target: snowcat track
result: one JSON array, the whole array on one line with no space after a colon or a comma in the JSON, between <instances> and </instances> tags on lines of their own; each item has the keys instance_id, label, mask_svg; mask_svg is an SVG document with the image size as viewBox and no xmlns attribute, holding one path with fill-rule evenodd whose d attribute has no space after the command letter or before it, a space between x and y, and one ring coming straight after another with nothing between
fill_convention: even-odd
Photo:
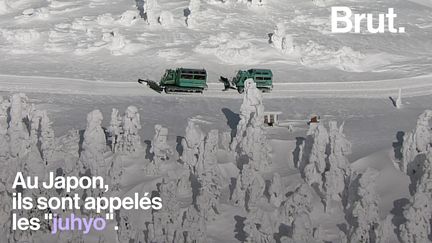
<instances>
[{"instance_id":1,"label":"snowcat track","mask_svg":"<svg viewBox=\"0 0 432 243\"><path fill-rule=\"evenodd\" d=\"M188 87L170 86L166 86L164 87L165 93L170 94L178 94L195 93L203 93L204 88L194 88Z\"/></svg>"}]
</instances>

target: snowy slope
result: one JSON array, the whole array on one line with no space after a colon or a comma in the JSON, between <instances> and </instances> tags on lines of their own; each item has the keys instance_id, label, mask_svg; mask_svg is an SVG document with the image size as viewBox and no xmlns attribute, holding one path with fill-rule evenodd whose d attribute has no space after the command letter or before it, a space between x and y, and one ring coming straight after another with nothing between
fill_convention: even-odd
<instances>
[{"instance_id":1,"label":"snowy slope","mask_svg":"<svg viewBox=\"0 0 432 243\"><path fill-rule=\"evenodd\" d=\"M136 1L127 0L108 1L86 0L75 1L59 0L49 2L40 0L22 0L9 3L9 7L0 12L0 52L3 57L0 61L0 74L48 76L111 81L118 80L128 82L134 81L139 77L159 78L165 68L181 66L207 68L212 82L216 82L219 75L230 76L238 69L253 67L273 68L276 82L367 81L417 76L431 73L432 19L429 9L413 2L385 0L378 2L370 0L354 1L326 1L326 7L318 7L311 1L293 1L273 0L261 7L249 7L244 3L232 1L223 4L217 1L202 1L200 11L194 15L196 23L192 28L185 25L184 10L188 7L189 1L159 0L154 15L154 19L167 11L173 15L173 23L166 25L156 23L149 25L139 17ZM387 8L393 7L399 16L395 24L406 28L407 34L330 34L330 6L347 5L359 12L386 12ZM277 23L282 23L294 42L292 53L284 53L269 44L269 36Z\"/></svg>"}]
</instances>

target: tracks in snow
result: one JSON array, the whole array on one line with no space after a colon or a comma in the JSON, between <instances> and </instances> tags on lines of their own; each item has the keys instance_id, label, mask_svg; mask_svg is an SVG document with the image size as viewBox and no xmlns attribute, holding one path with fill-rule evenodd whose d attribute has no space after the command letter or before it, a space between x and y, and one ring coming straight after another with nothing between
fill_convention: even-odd
<instances>
[{"instance_id":1,"label":"tracks in snow","mask_svg":"<svg viewBox=\"0 0 432 243\"><path fill-rule=\"evenodd\" d=\"M308 97L315 98L386 98L390 96L396 96L399 88L402 88L402 93L404 97L432 95L432 75L418 77L372 81L334 82L310 82L288 83L275 83L273 91L263 95L267 98ZM0 91L20 92L31 93L43 93L64 94L87 95L128 96L162 96L167 94L160 94L152 90L145 85L140 85L135 81L131 82L111 81L102 81L51 77L29 76L0 75ZM237 98L243 97L234 90L223 92L223 84L219 83L208 83L208 89L202 94L169 94L173 96L208 97L229 98Z\"/></svg>"}]
</instances>

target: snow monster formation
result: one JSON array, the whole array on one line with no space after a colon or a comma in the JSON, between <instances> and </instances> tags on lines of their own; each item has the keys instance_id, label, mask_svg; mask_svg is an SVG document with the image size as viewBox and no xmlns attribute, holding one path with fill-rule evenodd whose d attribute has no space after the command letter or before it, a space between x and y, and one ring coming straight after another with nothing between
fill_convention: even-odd
<instances>
[{"instance_id":1,"label":"snow monster formation","mask_svg":"<svg viewBox=\"0 0 432 243\"><path fill-rule=\"evenodd\" d=\"M343 124L338 127L336 121L329 121L329 130L322 124L315 126L311 125L306 138L300 149L301 152L298 166L302 176L307 184L314 187L317 192L320 196L326 209L331 201L341 201L344 197L344 193L347 184L350 179L351 170L346 156L351 153L351 145L343 133Z\"/></svg>"},{"instance_id":2,"label":"snow monster formation","mask_svg":"<svg viewBox=\"0 0 432 243\"><path fill-rule=\"evenodd\" d=\"M106 150L106 139L105 134L101 126L103 118L102 113L98 110L94 110L88 114L87 119L87 124L86 129L84 133L84 138L82 147L83 151L82 151L80 159L84 167L83 169L89 169L93 175L105 175L108 173L107 169L107 165L105 161L104 154Z\"/></svg>"},{"instance_id":3,"label":"snow monster formation","mask_svg":"<svg viewBox=\"0 0 432 243\"><path fill-rule=\"evenodd\" d=\"M354 176L353 180L349 186L348 203L345 209L347 221L349 225L349 230L347 233L348 242L376 242L380 220L379 219L379 208L378 210L379 197L375 190L375 181L378 175L378 172L372 169L367 169L365 172Z\"/></svg>"},{"instance_id":4,"label":"snow monster formation","mask_svg":"<svg viewBox=\"0 0 432 243\"><path fill-rule=\"evenodd\" d=\"M240 120L237 126L236 134L231 144L231 149L237 153L237 166L241 169L244 164L249 164L251 168L257 171L261 171L267 169L271 164L271 160L270 156L271 152L271 148L266 138L264 128L264 106L261 91L257 88L255 82L251 79L245 80L245 92L240 110Z\"/></svg>"},{"instance_id":5,"label":"snow monster formation","mask_svg":"<svg viewBox=\"0 0 432 243\"><path fill-rule=\"evenodd\" d=\"M282 23L278 23L275 27L274 32L270 35L270 39L269 41L271 45L272 45L283 53L287 53L288 54L293 52L294 48L293 39L291 35L287 35L285 25Z\"/></svg>"}]
</instances>

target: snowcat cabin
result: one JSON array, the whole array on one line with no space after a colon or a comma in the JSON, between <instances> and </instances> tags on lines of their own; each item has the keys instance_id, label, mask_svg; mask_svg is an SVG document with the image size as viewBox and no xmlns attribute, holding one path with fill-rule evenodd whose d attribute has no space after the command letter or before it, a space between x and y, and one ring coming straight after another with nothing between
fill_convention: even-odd
<instances>
[{"instance_id":1,"label":"snowcat cabin","mask_svg":"<svg viewBox=\"0 0 432 243\"><path fill-rule=\"evenodd\" d=\"M160 85L175 85L175 80L176 74L175 70L169 69L167 69L165 73L160 82Z\"/></svg>"},{"instance_id":2,"label":"snowcat cabin","mask_svg":"<svg viewBox=\"0 0 432 243\"><path fill-rule=\"evenodd\" d=\"M199 88L203 89L207 87L206 83L207 79L207 75L206 70L202 69L191 69L179 68L181 69L177 69L177 74L176 85L180 87L195 88Z\"/></svg>"},{"instance_id":3,"label":"snowcat cabin","mask_svg":"<svg viewBox=\"0 0 432 243\"><path fill-rule=\"evenodd\" d=\"M263 91L264 92L270 91L273 87L272 81L273 75L271 70L267 69L250 69L247 71L239 71L234 79L234 82L239 92L242 93L244 90L244 83L247 79L252 78L256 84L257 88Z\"/></svg>"}]
</instances>

